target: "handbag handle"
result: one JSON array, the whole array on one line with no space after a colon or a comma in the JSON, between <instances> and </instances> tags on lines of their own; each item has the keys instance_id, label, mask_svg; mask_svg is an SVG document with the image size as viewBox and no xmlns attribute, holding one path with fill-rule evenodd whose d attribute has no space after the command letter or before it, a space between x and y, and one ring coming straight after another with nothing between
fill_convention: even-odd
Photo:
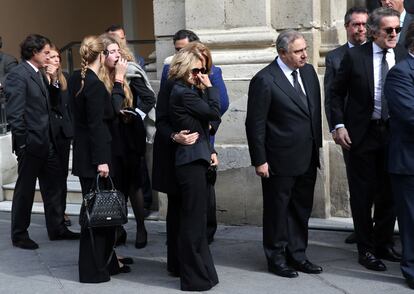
<instances>
[{"instance_id":1,"label":"handbag handle","mask_svg":"<svg viewBox=\"0 0 414 294\"><path fill-rule=\"evenodd\" d=\"M99 183L100 174L98 172L96 179L96 191L99 192L100 192ZM112 187L112 191L116 190L115 189L113 181L111 177L109 175L108 177L109 179Z\"/></svg>"}]
</instances>

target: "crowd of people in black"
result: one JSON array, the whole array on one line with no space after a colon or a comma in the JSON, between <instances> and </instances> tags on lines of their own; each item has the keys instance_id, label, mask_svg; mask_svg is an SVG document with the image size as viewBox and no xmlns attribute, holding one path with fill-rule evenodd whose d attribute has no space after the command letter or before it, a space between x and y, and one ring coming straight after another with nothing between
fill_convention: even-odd
<instances>
[{"instance_id":1,"label":"crowd of people in black","mask_svg":"<svg viewBox=\"0 0 414 294\"><path fill-rule=\"evenodd\" d=\"M88 228L87 223L82 223L80 234L69 230L70 221L65 214L70 146L73 145L72 173L79 177L83 196L87 195L96 183L96 176L113 179L115 186L131 203L136 223L135 248L146 247L148 235L144 223L145 191L147 167L145 163L146 137L145 119L156 105L156 132L154 140L152 188L168 195L167 226L167 269L171 275L179 278L183 291L207 291L219 282L209 247L217 227L214 186L218 157L214 147L214 137L229 102L220 67L214 66L210 50L191 30L180 30L173 37L176 52L170 63L164 66L157 100L143 67L128 47L122 27L112 25L103 35L84 37L80 47L81 66L69 78L62 70L59 49L43 36L32 33L21 44L21 62L8 72L3 84L7 102L7 119L11 129L13 149L18 161L18 177L13 197L11 239L14 246L24 249L38 249L38 244L30 238L28 231L36 183L38 179L44 205L47 231L50 240L79 239L79 281L85 283L98 283L110 280L111 275L130 272L133 258L117 255L113 248L126 241L126 231L121 227ZM370 270L385 271L387 266L380 259L399 262L409 287L414 288L414 251L411 230L414 224L414 204L410 193L414 188L411 142L414 101L414 23L410 25L411 15L405 12L402 0L384 1L370 15L365 8L352 8L346 12L344 21L348 42L326 56L325 95L325 110L333 140L342 147L347 171L355 233L351 238L357 245L359 263ZM322 136L321 95L318 77L312 65L307 63L307 45L304 36L295 30L280 31L276 42L277 58L253 77L249 86L246 125L246 131L252 163L262 182L263 192L263 245L269 272L286 278L296 278L299 272L318 274L323 272L322 267L311 262L306 255L308 240L308 222L311 214ZM394 248L393 231L397 214L403 250L402 255Z\"/></svg>"}]
</instances>

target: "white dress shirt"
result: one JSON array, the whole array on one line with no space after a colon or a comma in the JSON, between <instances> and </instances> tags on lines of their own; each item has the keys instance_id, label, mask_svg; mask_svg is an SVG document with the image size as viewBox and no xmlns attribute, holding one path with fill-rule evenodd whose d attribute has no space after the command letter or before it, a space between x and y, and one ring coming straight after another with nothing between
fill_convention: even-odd
<instances>
[{"instance_id":1,"label":"white dress shirt","mask_svg":"<svg viewBox=\"0 0 414 294\"><path fill-rule=\"evenodd\" d=\"M276 61L286 77L292 86L293 88L294 86L294 80L292 74L293 71L296 70L297 72L298 81L301 87L303 92L306 96L306 92L301 78L300 71L296 69L291 69L291 68L284 63L280 57L277 57Z\"/></svg>"}]
</instances>

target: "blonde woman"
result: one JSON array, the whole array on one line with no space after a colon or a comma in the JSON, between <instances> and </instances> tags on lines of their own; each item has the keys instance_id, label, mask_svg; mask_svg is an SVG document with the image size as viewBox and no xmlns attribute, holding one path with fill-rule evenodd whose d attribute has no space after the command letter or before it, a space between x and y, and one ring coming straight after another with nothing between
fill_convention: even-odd
<instances>
[{"instance_id":1,"label":"blonde woman","mask_svg":"<svg viewBox=\"0 0 414 294\"><path fill-rule=\"evenodd\" d=\"M117 118L116 110L121 108L124 99L123 95L110 95L106 89L104 83L98 78L98 72L102 67L108 53L105 49L102 39L96 36L91 36L84 39L80 48L80 54L82 59L81 70L74 72L68 83L72 109L75 134L73 144L73 173L79 177L83 194L87 193L94 184L97 172L102 177L115 176L112 167L113 150L111 144L114 139L112 130ZM88 228L82 226L81 232L79 259L79 276L80 282L89 283L98 283L110 280L110 275L130 271L127 266L121 268L113 251L116 227L93 228L94 244L93 246L89 233ZM113 88L122 92L122 83L115 83ZM119 71L125 71L126 66L119 64Z\"/></svg>"},{"instance_id":2,"label":"blonde woman","mask_svg":"<svg viewBox=\"0 0 414 294\"><path fill-rule=\"evenodd\" d=\"M174 80L175 84L172 89L169 102L169 114L173 129L177 133L172 135L172 140L182 130L188 130L190 134L197 132L199 136L195 144L189 145L177 145L175 155L175 174L181 196L180 217L177 242L181 289L185 291L205 291L210 289L219 282L208 244L206 231L207 227L207 219L206 214L209 189L207 181L207 170L210 165L218 165L217 156L210 143L210 121L220 121L219 90L213 87L208 76L211 66L211 53L203 44L203 51L196 47L200 45L190 43L175 55L172 61L169 73L169 79Z\"/></svg>"}]
</instances>

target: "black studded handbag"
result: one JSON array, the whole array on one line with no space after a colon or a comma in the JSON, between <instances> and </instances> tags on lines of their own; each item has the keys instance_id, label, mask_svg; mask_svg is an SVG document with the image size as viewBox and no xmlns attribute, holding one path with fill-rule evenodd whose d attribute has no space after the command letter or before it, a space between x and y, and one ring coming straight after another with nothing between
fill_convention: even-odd
<instances>
[{"instance_id":1,"label":"black studded handbag","mask_svg":"<svg viewBox=\"0 0 414 294\"><path fill-rule=\"evenodd\" d=\"M80 214L80 225L91 228L117 226L125 224L128 220L127 215L127 206L124 194L123 193L115 189L111 177L108 177L111 185L111 189L100 189L99 184L100 177L98 173L96 180L96 185L90 192L83 196L83 201Z\"/></svg>"}]
</instances>

